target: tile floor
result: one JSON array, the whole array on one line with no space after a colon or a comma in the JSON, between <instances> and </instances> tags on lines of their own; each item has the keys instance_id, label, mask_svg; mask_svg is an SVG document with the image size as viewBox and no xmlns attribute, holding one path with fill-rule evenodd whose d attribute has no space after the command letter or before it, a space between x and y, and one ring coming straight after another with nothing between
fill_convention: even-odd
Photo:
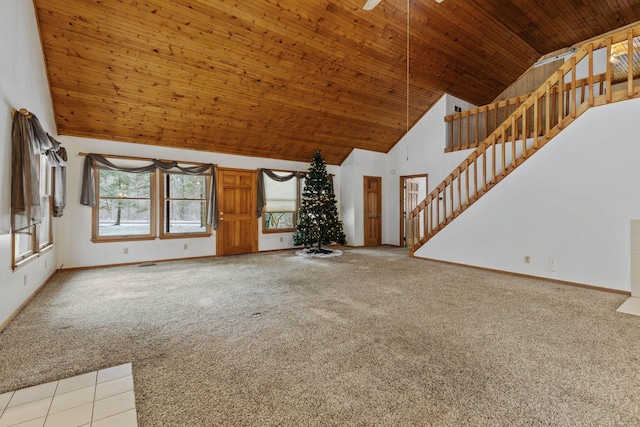
<instances>
[{"instance_id":1,"label":"tile floor","mask_svg":"<svg viewBox=\"0 0 640 427\"><path fill-rule=\"evenodd\" d=\"M615 311L619 312L639 316L640 316L640 297L630 297Z\"/></svg>"},{"instance_id":2,"label":"tile floor","mask_svg":"<svg viewBox=\"0 0 640 427\"><path fill-rule=\"evenodd\" d=\"M99 427L108 426L137 427L137 419L133 386L132 367L130 363L40 385L16 391L0 394L0 427Z\"/></svg>"}]
</instances>

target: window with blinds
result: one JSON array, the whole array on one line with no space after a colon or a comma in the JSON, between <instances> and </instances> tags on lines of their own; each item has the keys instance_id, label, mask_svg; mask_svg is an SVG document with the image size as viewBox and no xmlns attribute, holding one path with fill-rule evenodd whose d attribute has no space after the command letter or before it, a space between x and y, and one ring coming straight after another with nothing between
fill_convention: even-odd
<instances>
[{"instance_id":1,"label":"window with blinds","mask_svg":"<svg viewBox=\"0 0 640 427\"><path fill-rule=\"evenodd\" d=\"M266 176L264 177L266 204L263 213L263 232L273 232L294 231L297 223L297 213L299 205L300 193L299 180L294 178L284 182L278 182ZM288 175L292 172L282 172L274 171L275 175L284 176Z\"/></svg>"}]
</instances>

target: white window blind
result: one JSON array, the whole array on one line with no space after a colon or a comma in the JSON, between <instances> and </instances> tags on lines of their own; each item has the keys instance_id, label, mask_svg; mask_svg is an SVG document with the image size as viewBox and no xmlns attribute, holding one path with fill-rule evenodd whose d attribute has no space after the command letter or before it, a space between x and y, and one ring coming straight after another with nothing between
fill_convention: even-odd
<instances>
[{"instance_id":1,"label":"white window blind","mask_svg":"<svg viewBox=\"0 0 640 427\"><path fill-rule=\"evenodd\" d=\"M264 179L265 187L266 205L264 209L265 212L297 212L297 179L293 178L285 182L278 182L266 176ZM289 175L291 172L274 172L276 175L283 176Z\"/></svg>"}]
</instances>

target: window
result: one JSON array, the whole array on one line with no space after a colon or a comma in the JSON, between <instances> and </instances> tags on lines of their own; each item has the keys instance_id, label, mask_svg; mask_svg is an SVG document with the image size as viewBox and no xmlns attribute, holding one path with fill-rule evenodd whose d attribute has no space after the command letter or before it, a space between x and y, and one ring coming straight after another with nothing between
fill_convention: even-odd
<instances>
[{"instance_id":1,"label":"window","mask_svg":"<svg viewBox=\"0 0 640 427\"><path fill-rule=\"evenodd\" d=\"M12 234L13 239L14 257L13 267L16 268L32 256L44 250L52 245L52 232L51 228L52 218L51 210L52 196L52 168L48 164L46 155L37 155L35 159L37 164L36 173L37 171L39 205L39 209L32 207L31 213L39 216L30 225L20 228L16 228Z\"/></svg>"},{"instance_id":2,"label":"window","mask_svg":"<svg viewBox=\"0 0 640 427\"><path fill-rule=\"evenodd\" d=\"M155 172L135 173L101 169L96 169L96 204L94 208L93 241L108 241L125 239L130 240L134 239L141 240L155 237L154 204L154 190Z\"/></svg>"},{"instance_id":3,"label":"window","mask_svg":"<svg viewBox=\"0 0 640 427\"><path fill-rule=\"evenodd\" d=\"M211 235L211 229L217 227L217 219L212 208L215 204L215 194L211 185L215 172L215 165L211 164L189 163L185 165L175 161L116 156L108 157L102 154L88 153L85 157L80 204L93 207L92 241L97 242L132 240L149 240L158 237L156 214L160 217L160 237L205 237Z\"/></svg>"},{"instance_id":4,"label":"window","mask_svg":"<svg viewBox=\"0 0 640 427\"><path fill-rule=\"evenodd\" d=\"M162 172L162 187L161 191L162 197L162 220L161 237L193 237L197 235L207 236L211 234L211 229L207 222L207 199L209 180L205 175L187 175L178 173Z\"/></svg>"},{"instance_id":5,"label":"window","mask_svg":"<svg viewBox=\"0 0 640 427\"><path fill-rule=\"evenodd\" d=\"M39 155L38 158L39 164L40 202L42 219L38 227L37 245L39 250L43 249L52 243L52 229L51 225L52 221L52 168L49 164L45 155Z\"/></svg>"},{"instance_id":6,"label":"window","mask_svg":"<svg viewBox=\"0 0 640 427\"><path fill-rule=\"evenodd\" d=\"M293 178L284 182L279 182L272 179L265 175L264 182L266 204L263 210L263 232L277 232L294 231L297 224L298 209L299 205L300 184L299 179ZM279 176L288 176L292 172L280 172L274 171L273 173Z\"/></svg>"}]
</instances>

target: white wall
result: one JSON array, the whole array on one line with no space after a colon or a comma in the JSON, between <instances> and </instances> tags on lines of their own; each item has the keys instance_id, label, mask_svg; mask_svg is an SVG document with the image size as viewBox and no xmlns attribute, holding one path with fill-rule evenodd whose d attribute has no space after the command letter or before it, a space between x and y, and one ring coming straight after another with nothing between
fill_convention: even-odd
<instances>
[{"instance_id":1,"label":"white wall","mask_svg":"<svg viewBox=\"0 0 640 427\"><path fill-rule=\"evenodd\" d=\"M215 255L215 233L209 238L165 239L161 240L96 243L91 242L91 208L80 205L81 180L84 157L79 155L80 152L91 152L105 154L209 163L214 163L221 167L247 169L267 168L289 170L308 171L309 163L247 157L163 147L62 136L60 139L69 154L67 177L67 206L64 217L58 220L58 265L62 265L66 268L114 264ZM262 223L259 219L258 247L260 251L283 249L293 247L292 232L263 234L261 230ZM340 184L340 169L336 166L327 166L327 171L336 175L333 180L337 189ZM124 248L128 248L128 254L124 254ZM188 250L183 249L186 242Z\"/></svg>"},{"instance_id":2,"label":"white wall","mask_svg":"<svg viewBox=\"0 0 640 427\"><path fill-rule=\"evenodd\" d=\"M3 0L0 4L0 89L0 277L0 326L7 321L13 314L39 287L55 270L56 247L16 271L12 271L12 249L10 228L11 158L11 141L12 109L26 108L36 115L45 129L51 134L55 135L53 115L33 3L29 1L19 0Z\"/></svg>"},{"instance_id":3,"label":"white wall","mask_svg":"<svg viewBox=\"0 0 640 427\"><path fill-rule=\"evenodd\" d=\"M363 217L364 213L363 200L363 176L382 176L383 192L382 196L383 210L383 231L382 240L384 244L400 245L400 193L400 177L406 175L428 174L428 192L434 188L457 166L468 156L470 150L445 153L446 135L445 116L454 113L455 105L460 107L465 111L475 106L450 95L444 95L387 154L354 149L340 167L342 180L341 193L341 212L348 244L355 246L363 246L364 240Z\"/></svg>"},{"instance_id":4,"label":"white wall","mask_svg":"<svg viewBox=\"0 0 640 427\"><path fill-rule=\"evenodd\" d=\"M446 144L446 126L444 120L445 115L453 114L455 106L459 106L465 111L475 106L449 95L444 95L394 147L387 155L387 164L383 180L384 222L383 243L394 245L400 245L400 212L399 208L400 198L400 177L408 175L428 174L428 192L432 190L458 166L469 154L472 150L457 151L449 153L444 152Z\"/></svg>"},{"instance_id":5,"label":"white wall","mask_svg":"<svg viewBox=\"0 0 640 427\"><path fill-rule=\"evenodd\" d=\"M363 176L373 176L382 177L383 191L382 197L383 215L384 224L384 207L387 202L384 192L385 183L386 155L383 153L354 149L340 167L341 183L340 189L341 199L340 210L347 242L351 246L364 246L364 207ZM384 228L383 226L383 242L385 241Z\"/></svg>"},{"instance_id":6,"label":"white wall","mask_svg":"<svg viewBox=\"0 0 640 427\"><path fill-rule=\"evenodd\" d=\"M438 234L417 252L416 256L436 259L626 291L630 291L630 219L640 218L640 141L635 123L640 109L640 98L589 110ZM531 264L524 264L524 255L531 256ZM550 268L550 258L555 260L555 268Z\"/></svg>"}]
</instances>

